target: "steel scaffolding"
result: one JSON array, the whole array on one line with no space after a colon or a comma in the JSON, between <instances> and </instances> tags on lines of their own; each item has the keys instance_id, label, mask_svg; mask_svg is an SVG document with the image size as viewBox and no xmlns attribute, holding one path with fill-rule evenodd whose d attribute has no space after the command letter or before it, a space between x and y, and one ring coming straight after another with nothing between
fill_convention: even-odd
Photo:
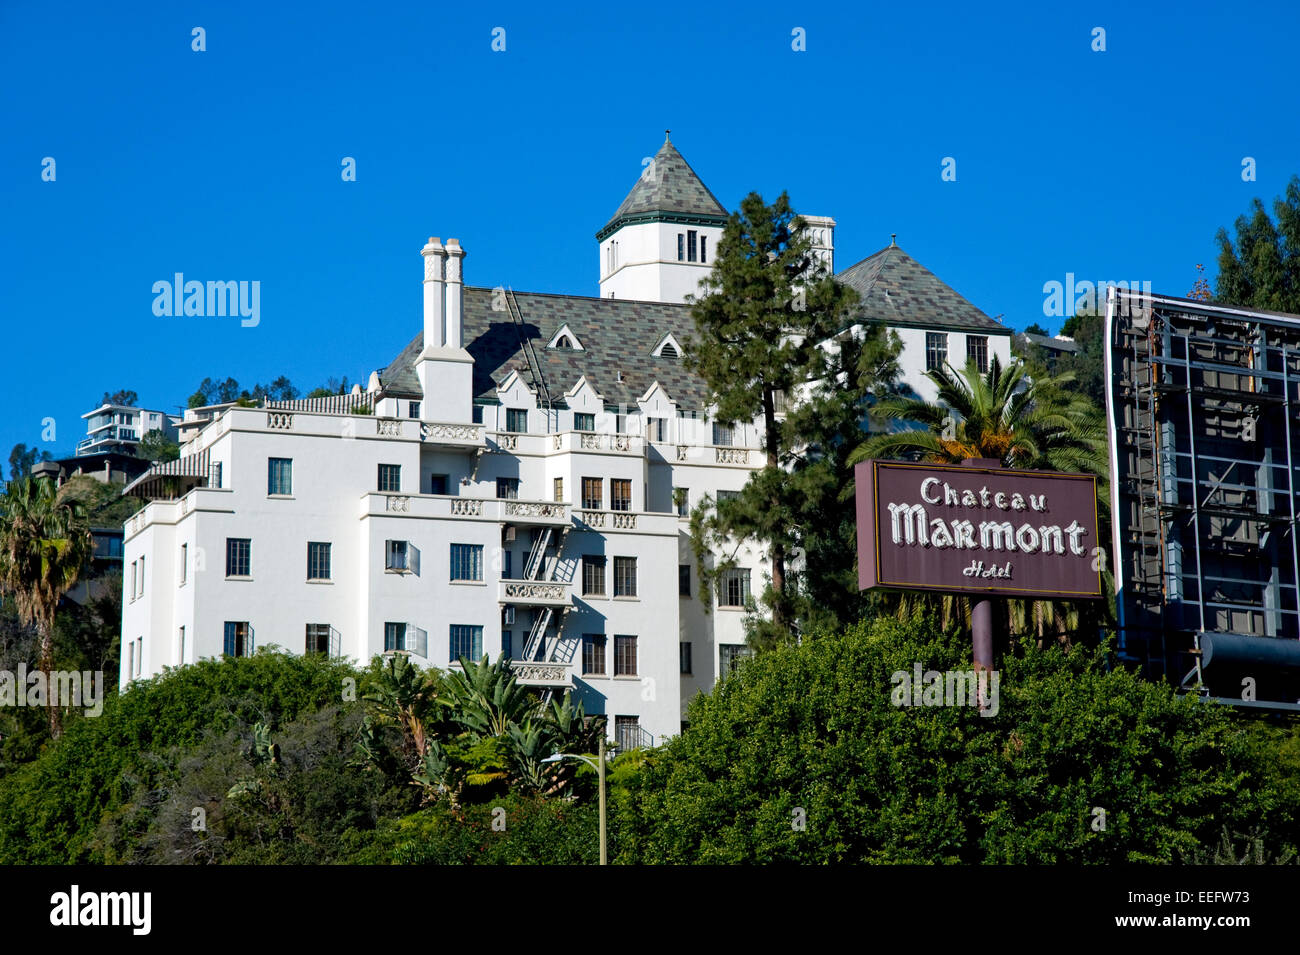
<instances>
[{"instance_id":1,"label":"steel scaffolding","mask_svg":"<svg viewBox=\"0 0 1300 955\"><path fill-rule=\"evenodd\" d=\"M1141 665L1149 676L1173 680L1179 688L1233 702L1295 709L1300 693L1300 562L1297 558L1296 523L1297 405L1300 399L1300 316L1232 308L1111 288L1106 320L1108 409L1111 430L1112 512L1121 657Z\"/></svg>"}]
</instances>

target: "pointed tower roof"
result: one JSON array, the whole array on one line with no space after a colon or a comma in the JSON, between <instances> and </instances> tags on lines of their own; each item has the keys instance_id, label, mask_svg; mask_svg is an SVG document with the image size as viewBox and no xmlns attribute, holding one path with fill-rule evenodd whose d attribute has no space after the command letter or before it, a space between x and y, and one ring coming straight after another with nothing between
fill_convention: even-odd
<instances>
[{"instance_id":1,"label":"pointed tower roof","mask_svg":"<svg viewBox=\"0 0 1300 955\"><path fill-rule=\"evenodd\" d=\"M838 281L855 289L861 296L856 315L857 320L879 321L886 324L1010 334L1010 330L984 313L892 242L889 246L835 275Z\"/></svg>"},{"instance_id":2,"label":"pointed tower roof","mask_svg":"<svg viewBox=\"0 0 1300 955\"><path fill-rule=\"evenodd\" d=\"M708 189L671 142L666 132L665 142L612 217L596 235L599 242L624 225L646 222L670 222L692 225L722 225L728 217L727 210Z\"/></svg>"}]
</instances>

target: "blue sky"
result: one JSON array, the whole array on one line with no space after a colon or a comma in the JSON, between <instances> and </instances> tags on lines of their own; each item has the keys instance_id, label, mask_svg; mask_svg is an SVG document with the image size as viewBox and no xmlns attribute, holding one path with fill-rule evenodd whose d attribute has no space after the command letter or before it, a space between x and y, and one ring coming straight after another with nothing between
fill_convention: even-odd
<instances>
[{"instance_id":1,"label":"blue sky","mask_svg":"<svg viewBox=\"0 0 1300 955\"><path fill-rule=\"evenodd\" d=\"M134 388L148 406L176 410L204 376L233 376L246 386L284 374L306 390L333 375L361 379L390 360L421 327L420 248L428 235L461 238L470 284L595 295L598 264L595 236L671 127L675 145L729 208L752 189L770 198L787 189L797 210L837 218L837 269L879 250L895 231L901 246L982 309L1016 328L1043 322L1044 282L1078 278L1151 282L1155 292L1185 296L1201 261L1213 272L1215 234L1260 195L1269 205L1300 166L1292 47L1300 22L1295 4L900 5L680 4L509 5L312 3L0 4L0 253L7 411L0 419L0 461L17 441L68 454L85 431L80 418L107 389ZM260 281L260 324L248 329L232 318L155 317L152 284L179 272L193 279ZM341 181L342 157L356 158L357 181ZM1257 160L1257 182L1242 182L1242 158ZM942 158L956 159L956 182L941 181ZM1093 27L1106 29L1106 52L1091 50ZM193 27L206 30L206 52L191 50ZM55 158L56 181L41 181L43 157ZM505 28L506 51L491 50L493 27ZM793 28L806 30L806 51L791 50ZM55 419L55 441L41 443L44 418Z\"/></svg>"}]
</instances>

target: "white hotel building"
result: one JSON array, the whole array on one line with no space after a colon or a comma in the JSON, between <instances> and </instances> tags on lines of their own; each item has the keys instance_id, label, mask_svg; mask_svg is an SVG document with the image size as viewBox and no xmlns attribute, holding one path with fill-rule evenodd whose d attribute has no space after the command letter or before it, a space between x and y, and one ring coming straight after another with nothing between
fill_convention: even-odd
<instances>
[{"instance_id":1,"label":"white hotel building","mask_svg":"<svg viewBox=\"0 0 1300 955\"><path fill-rule=\"evenodd\" d=\"M559 691L572 688L624 743L655 743L679 731L686 703L744 655L745 599L764 585L764 554L744 547L704 612L685 516L704 497L739 490L762 460L757 424L714 422L704 382L684 369L680 356L694 324L683 300L709 268L727 213L668 141L600 234L600 297L535 294L465 286L460 243L430 239L423 249L423 328L389 365L371 375L368 390L336 398L205 409L186 415L181 461L155 466L127 489L150 501L125 526L121 684L220 653L243 655L265 644L367 660L381 653L408 653L416 663L447 668L462 656L510 656L522 683ZM863 295L861 321L884 321L924 343L905 348L909 382L921 389L926 343L979 340L985 352L1009 357L1010 334L892 245L840 275ZM809 218L828 263L833 255L833 219Z\"/></svg>"}]
</instances>

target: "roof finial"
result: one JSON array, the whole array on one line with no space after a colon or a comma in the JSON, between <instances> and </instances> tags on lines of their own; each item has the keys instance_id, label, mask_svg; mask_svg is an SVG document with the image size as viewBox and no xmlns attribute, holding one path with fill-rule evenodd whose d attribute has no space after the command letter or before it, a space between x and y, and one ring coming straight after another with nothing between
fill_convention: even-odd
<instances>
[{"instance_id":1,"label":"roof finial","mask_svg":"<svg viewBox=\"0 0 1300 955\"><path fill-rule=\"evenodd\" d=\"M671 130L666 128L665 135L665 142L666 144L670 142L670 134Z\"/></svg>"},{"instance_id":2,"label":"roof finial","mask_svg":"<svg viewBox=\"0 0 1300 955\"><path fill-rule=\"evenodd\" d=\"M891 233L891 247L896 246L896 233Z\"/></svg>"}]
</instances>

